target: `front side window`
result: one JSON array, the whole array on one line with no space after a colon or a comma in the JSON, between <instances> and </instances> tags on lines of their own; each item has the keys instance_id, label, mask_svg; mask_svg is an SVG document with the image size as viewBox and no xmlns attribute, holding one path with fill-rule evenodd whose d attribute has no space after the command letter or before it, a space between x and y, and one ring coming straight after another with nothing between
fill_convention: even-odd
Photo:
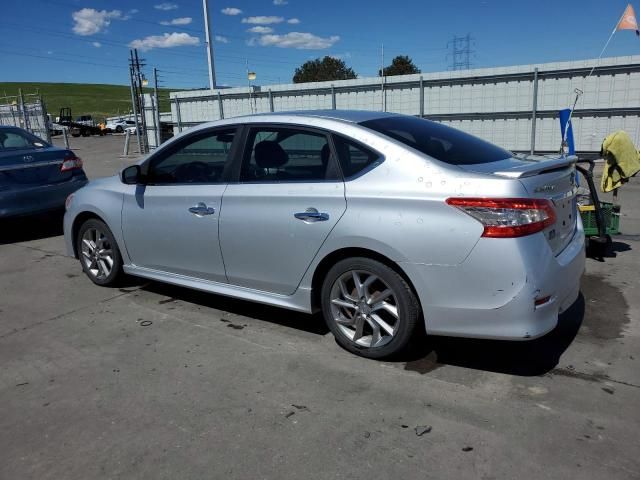
<instances>
[{"instance_id":1,"label":"front side window","mask_svg":"<svg viewBox=\"0 0 640 480\"><path fill-rule=\"evenodd\" d=\"M225 169L231 161L230 151L235 135L235 129L227 129L199 134L186 140L175 148L150 160L148 175L148 183L157 185L168 184L203 183L219 183L223 181Z\"/></svg>"},{"instance_id":2,"label":"front side window","mask_svg":"<svg viewBox=\"0 0 640 480\"><path fill-rule=\"evenodd\" d=\"M365 127L383 134L438 160L453 165L464 165L490 163L511 158L512 154L508 151L481 139L456 129L434 122L414 117L402 116L394 116L365 121L360 124Z\"/></svg>"},{"instance_id":3,"label":"front side window","mask_svg":"<svg viewBox=\"0 0 640 480\"><path fill-rule=\"evenodd\" d=\"M0 130L0 150L17 149L29 149L42 148L48 145L40 139L28 133L16 129L4 130Z\"/></svg>"},{"instance_id":4,"label":"front side window","mask_svg":"<svg viewBox=\"0 0 640 480\"><path fill-rule=\"evenodd\" d=\"M298 181L313 182L339 179L338 174L327 138L324 134L290 128L252 128L249 133L240 179L243 182L281 182Z\"/></svg>"}]
</instances>

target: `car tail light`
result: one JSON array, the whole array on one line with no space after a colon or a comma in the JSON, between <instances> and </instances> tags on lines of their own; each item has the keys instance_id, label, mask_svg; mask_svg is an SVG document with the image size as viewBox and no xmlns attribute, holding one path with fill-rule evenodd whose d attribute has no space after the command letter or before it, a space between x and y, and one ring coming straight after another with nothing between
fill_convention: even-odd
<instances>
[{"instance_id":1,"label":"car tail light","mask_svg":"<svg viewBox=\"0 0 640 480\"><path fill-rule=\"evenodd\" d=\"M511 198L470 198L459 197L446 199L446 203L459 209L471 216L484 225L483 237L502 238L511 238L524 236L536 233L555 223L556 219L555 211L550 201L543 199Z\"/></svg>"},{"instance_id":2,"label":"car tail light","mask_svg":"<svg viewBox=\"0 0 640 480\"><path fill-rule=\"evenodd\" d=\"M540 298L536 298L534 301L534 306L536 307L541 306L547 303L551 300L551 296L547 296Z\"/></svg>"},{"instance_id":3,"label":"car tail light","mask_svg":"<svg viewBox=\"0 0 640 480\"><path fill-rule=\"evenodd\" d=\"M72 153L68 153L65 157L61 166L60 169L63 172L71 170L76 169L82 168L83 163L81 159Z\"/></svg>"}]
</instances>

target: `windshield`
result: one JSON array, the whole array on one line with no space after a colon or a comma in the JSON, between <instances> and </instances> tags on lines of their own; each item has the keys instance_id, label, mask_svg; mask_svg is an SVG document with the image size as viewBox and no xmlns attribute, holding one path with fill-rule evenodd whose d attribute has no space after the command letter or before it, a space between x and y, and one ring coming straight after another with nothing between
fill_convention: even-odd
<instances>
[{"instance_id":1,"label":"windshield","mask_svg":"<svg viewBox=\"0 0 640 480\"><path fill-rule=\"evenodd\" d=\"M39 138L25 131L17 129L0 129L0 150L15 149L22 149L43 148L48 146L48 144Z\"/></svg>"},{"instance_id":2,"label":"windshield","mask_svg":"<svg viewBox=\"0 0 640 480\"><path fill-rule=\"evenodd\" d=\"M439 123L414 117L399 116L368 120L359 124L363 126L392 138L429 156L443 162L454 165L466 165L488 163L499 161L512 157L512 153L474 136Z\"/></svg>"}]
</instances>

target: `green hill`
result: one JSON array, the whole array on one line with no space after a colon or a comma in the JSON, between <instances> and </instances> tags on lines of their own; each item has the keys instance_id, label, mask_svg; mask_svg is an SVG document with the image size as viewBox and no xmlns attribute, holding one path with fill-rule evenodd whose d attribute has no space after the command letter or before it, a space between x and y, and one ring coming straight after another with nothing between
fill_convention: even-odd
<instances>
[{"instance_id":1,"label":"green hill","mask_svg":"<svg viewBox=\"0 0 640 480\"><path fill-rule=\"evenodd\" d=\"M18 96L18 90L22 89L23 94L29 94L39 92L42 96L48 112L54 118L59 115L60 107L70 107L75 118L81 115L92 115L95 120L100 121L106 117L129 113L131 106L131 100L130 87L125 85L89 84L58 83L22 82L0 82L0 103L4 103L4 96ZM159 89L160 105L161 111L169 111L169 92L176 89ZM152 89L145 89L145 93L152 92Z\"/></svg>"}]
</instances>

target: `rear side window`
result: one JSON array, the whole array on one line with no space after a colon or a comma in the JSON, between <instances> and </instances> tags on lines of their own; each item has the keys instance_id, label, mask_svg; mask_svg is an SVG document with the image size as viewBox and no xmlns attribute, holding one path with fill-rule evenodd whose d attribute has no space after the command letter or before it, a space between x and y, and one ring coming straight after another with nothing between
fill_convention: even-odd
<instances>
[{"instance_id":1,"label":"rear side window","mask_svg":"<svg viewBox=\"0 0 640 480\"><path fill-rule=\"evenodd\" d=\"M23 131L11 129L2 129L0 132L0 150L7 149L27 149L42 148L48 145L47 144L35 136Z\"/></svg>"},{"instance_id":2,"label":"rear side window","mask_svg":"<svg viewBox=\"0 0 640 480\"><path fill-rule=\"evenodd\" d=\"M368 168L377 165L381 160L380 156L376 153L352 141L338 135L334 135L334 143L339 159L340 164L343 174L346 179L356 176Z\"/></svg>"},{"instance_id":3,"label":"rear side window","mask_svg":"<svg viewBox=\"0 0 640 480\"><path fill-rule=\"evenodd\" d=\"M244 182L274 183L281 182L316 182L334 180L338 180L338 173L332 158L330 147L326 135L319 133L291 128L254 127L250 130L240 180Z\"/></svg>"},{"instance_id":4,"label":"rear side window","mask_svg":"<svg viewBox=\"0 0 640 480\"><path fill-rule=\"evenodd\" d=\"M465 165L489 163L506 159L512 157L512 153L479 138L450 127L434 122L414 117L399 116L383 118L361 122L362 126L383 134L438 160L453 165Z\"/></svg>"}]
</instances>

